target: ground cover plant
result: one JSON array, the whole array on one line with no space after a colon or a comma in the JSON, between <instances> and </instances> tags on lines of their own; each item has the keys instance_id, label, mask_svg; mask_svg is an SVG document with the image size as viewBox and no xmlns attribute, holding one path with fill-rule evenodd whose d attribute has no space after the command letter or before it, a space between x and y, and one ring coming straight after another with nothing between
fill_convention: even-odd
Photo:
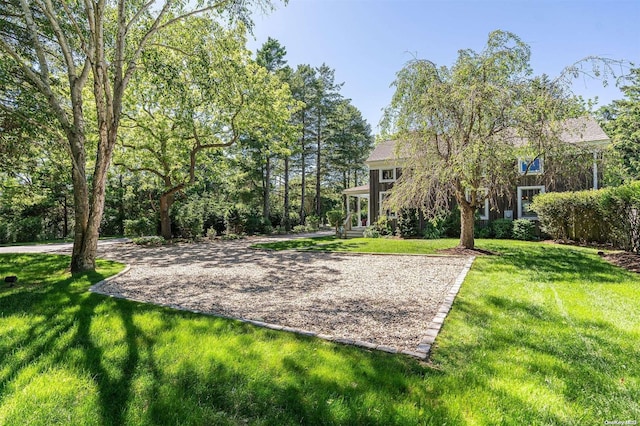
<instances>
[{"instance_id":1,"label":"ground cover plant","mask_svg":"<svg viewBox=\"0 0 640 426\"><path fill-rule=\"evenodd\" d=\"M478 247L501 255L477 257L433 349L431 365L408 357L375 352L251 326L240 322L114 299L86 292L89 284L117 271L120 265L99 263L98 274L72 277L64 272L69 258L45 255L0 255L0 277L21 271L19 286L0 290L0 424L485 424L602 424L608 420L640 420L640 312L640 282L638 276L606 263L592 249L513 241L478 240ZM27 265L41 265L29 272Z\"/></svg>"}]
</instances>

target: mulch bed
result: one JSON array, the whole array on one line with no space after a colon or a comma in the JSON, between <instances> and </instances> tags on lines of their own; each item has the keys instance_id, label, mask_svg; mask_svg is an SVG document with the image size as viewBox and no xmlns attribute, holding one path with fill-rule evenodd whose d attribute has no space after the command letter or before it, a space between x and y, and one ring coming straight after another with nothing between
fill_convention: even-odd
<instances>
[{"instance_id":1,"label":"mulch bed","mask_svg":"<svg viewBox=\"0 0 640 426\"><path fill-rule=\"evenodd\" d=\"M438 250L437 253L445 255L466 256L474 256L495 255L499 255L499 254L488 250L476 249L470 249L458 247L453 248Z\"/></svg>"},{"instance_id":2,"label":"mulch bed","mask_svg":"<svg viewBox=\"0 0 640 426\"><path fill-rule=\"evenodd\" d=\"M615 265L626 269L633 272L640 273L640 255L635 253L627 252L617 252L603 255L602 257L606 260Z\"/></svg>"}]
</instances>

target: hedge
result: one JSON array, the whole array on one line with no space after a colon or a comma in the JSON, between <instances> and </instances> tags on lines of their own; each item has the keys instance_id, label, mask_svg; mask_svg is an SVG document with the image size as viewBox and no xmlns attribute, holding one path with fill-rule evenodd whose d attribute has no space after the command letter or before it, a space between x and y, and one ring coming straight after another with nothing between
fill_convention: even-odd
<instances>
[{"instance_id":1,"label":"hedge","mask_svg":"<svg viewBox=\"0 0 640 426\"><path fill-rule=\"evenodd\" d=\"M638 252L640 248L640 180L617 187L584 191L540 194L534 198L531 209L535 211L539 218L542 231L548 234L554 239L579 241L595 243L608 243L625 250Z\"/></svg>"}]
</instances>

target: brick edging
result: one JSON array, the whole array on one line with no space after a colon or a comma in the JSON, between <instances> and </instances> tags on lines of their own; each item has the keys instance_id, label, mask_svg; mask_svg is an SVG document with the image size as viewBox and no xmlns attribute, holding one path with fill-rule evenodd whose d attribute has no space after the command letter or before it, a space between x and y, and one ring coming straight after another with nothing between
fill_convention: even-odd
<instances>
[{"instance_id":1,"label":"brick edging","mask_svg":"<svg viewBox=\"0 0 640 426\"><path fill-rule=\"evenodd\" d=\"M162 304L106 293L99 288L105 283L121 276L130 270L130 265L126 266L124 270L95 284L89 288L91 292L118 299L124 299L146 304L166 307L177 310L238 321L257 326L279 331L284 331L317 338L333 342L360 347L365 349L376 350L394 354L399 353L424 360L426 359L447 315L450 310L463 282L473 263L475 256L471 256L465 264L438 310L436 314L427 327L426 335L414 351L408 350L401 350L395 347L380 345L374 343L319 333L308 330L255 320L234 317L193 309L186 308L175 304Z\"/></svg>"},{"instance_id":2,"label":"brick edging","mask_svg":"<svg viewBox=\"0 0 640 426\"><path fill-rule=\"evenodd\" d=\"M125 264L125 268L123 270L116 274L112 276L106 278L91 286L90 285L89 291L95 293L101 294L104 295L108 295L108 294L101 291L100 288L101 286L109 281L113 280L127 273L131 269L131 265L127 264Z\"/></svg>"},{"instance_id":3,"label":"brick edging","mask_svg":"<svg viewBox=\"0 0 640 426\"><path fill-rule=\"evenodd\" d=\"M471 267L475 259L475 256L471 256L456 279L444 300L441 304L436 314L427 327L426 335L419 344L415 351L418 357L423 359L427 358L438 334L449 312L465 278Z\"/></svg>"}]
</instances>

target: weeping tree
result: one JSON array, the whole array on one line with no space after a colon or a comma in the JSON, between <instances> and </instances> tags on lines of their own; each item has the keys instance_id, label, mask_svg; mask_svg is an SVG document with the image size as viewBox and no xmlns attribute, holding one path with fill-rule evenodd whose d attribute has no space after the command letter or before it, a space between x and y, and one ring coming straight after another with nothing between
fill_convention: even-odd
<instances>
[{"instance_id":1,"label":"weeping tree","mask_svg":"<svg viewBox=\"0 0 640 426\"><path fill-rule=\"evenodd\" d=\"M143 52L150 44L162 44L164 30L187 17L210 11L220 17L248 19L250 0L229 0L188 2L172 0L100 0L72 2L65 0L9 0L3 2L0 11L0 52L14 63L19 79L41 94L66 139L71 166L70 172L73 184L75 224L71 268L72 272L94 270L99 229L104 209L106 178L116 142L121 119L123 98ZM269 0L256 0L261 5L270 5ZM91 93L89 102L85 98L85 91ZM93 135L88 134L88 128L96 128Z\"/></svg>"},{"instance_id":2,"label":"weeping tree","mask_svg":"<svg viewBox=\"0 0 640 426\"><path fill-rule=\"evenodd\" d=\"M580 71L576 64L555 80L532 76L529 47L511 32L495 31L489 35L486 47L482 51L462 50L451 67L439 66L429 60L412 60L399 72L394 83L395 92L382 123L387 135L397 140L396 156L403 159L403 173L386 202L391 209L420 208L429 218L449 210L452 199L459 206L461 223L460 247L474 249L474 213L489 199L494 208L499 197L507 195L518 177L516 161L519 156L533 161L540 157L562 159L562 152L570 147L561 141L562 119L576 113L576 99L568 89L568 76Z\"/></svg>"}]
</instances>

